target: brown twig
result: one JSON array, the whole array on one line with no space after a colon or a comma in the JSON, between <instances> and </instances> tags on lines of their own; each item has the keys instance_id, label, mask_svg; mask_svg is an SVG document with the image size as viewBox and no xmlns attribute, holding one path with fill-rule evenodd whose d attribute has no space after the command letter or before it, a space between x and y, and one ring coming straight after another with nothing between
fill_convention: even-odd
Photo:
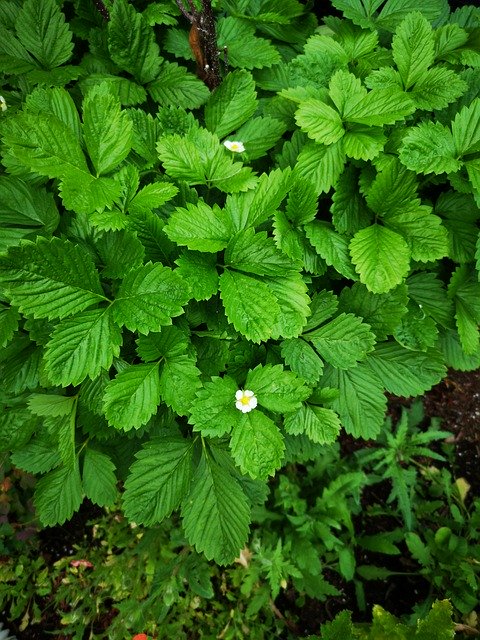
<instances>
[{"instance_id":1,"label":"brown twig","mask_svg":"<svg viewBox=\"0 0 480 640\"><path fill-rule=\"evenodd\" d=\"M477 629L468 625L462 624L456 624L455 627L455 632L458 633L464 633L467 635L476 636L480 636L480 631Z\"/></svg>"},{"instance_id":2,"label":"brown twig","mask_svg":"<svg viewBox=\"0 0 480 640\"><path fill-rule=\"evenodd\" d=\"M286 618L270 598L269 605L275 616L284 622L287 627L290 631L296 635L300 635L300 631L296 624L290 620Z\"/></svg>"}]
</instances>

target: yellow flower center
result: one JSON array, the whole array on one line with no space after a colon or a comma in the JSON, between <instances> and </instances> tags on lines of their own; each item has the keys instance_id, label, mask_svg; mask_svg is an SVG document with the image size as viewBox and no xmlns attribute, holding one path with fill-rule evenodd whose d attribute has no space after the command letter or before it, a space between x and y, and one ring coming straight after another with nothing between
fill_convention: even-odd
<instances>
[{"instance_id":1,"label":"yellow flower center","mask_svg":"<svg viewBox=\"0 0 480 640\"><path fill-rule=\"evenodd\" d=\"M240 402L244 405L248 405L250 402L251 398L247 396L244 395L240 400Z\"/></svg>"}]
</instances>

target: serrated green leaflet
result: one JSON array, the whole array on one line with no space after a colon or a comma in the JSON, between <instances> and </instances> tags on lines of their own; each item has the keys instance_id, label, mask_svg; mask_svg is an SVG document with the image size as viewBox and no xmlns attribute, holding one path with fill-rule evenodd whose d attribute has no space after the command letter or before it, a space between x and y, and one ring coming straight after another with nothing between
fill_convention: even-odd
<instances>
[{"instance_id":1,"label":"serrated green leaflet","mask_svg":"<svg viewBox=\"0 0 480 640\"><path fill-rule=\"evenodd\" d=\"M295 271L295 264L280 252L276 247L273 239L267 237L266 232L255 233L253 229L249 228L236 234L230 241L225 252L225 264L230 267L237 270L258 275L275 276L287 276Z\"/></svg>"},{"instance_id":2,"label":"serrated green leaflet","mask_svg":"<svg viewBox=\"0 0 480 640\"><path fill-rule=\"evenodd\" d=\"M295 374L302 378L308 383L316 383L320 378L323 371L323 362L319 356L311 346L306 341L301 338L294 338L285 340L281 344L281 352L285 362Z\"/></svg>"},{"instance_id":3,"label":"serrated green leaflet","mask_svg":"<svg viewBox=\"0 0 480 640\"><path fill-rule=\"evenodd\" d=\"M411 13L402 22L397 29L392 42L393 57L402 78L404 89L407 90L422 78L430 65L434 63L434 38L431 26L427 20L419 13Z\"/></svg>"},{"instance_id":4,"label":"serrated green leaflet","mask_svg":"<svg viewBox=\"0 0 480 640\"><path fill-rule=\"evenodd\" d=\"M269 475L273 475L280 466L283 457L284 445L282 436L278 428L271 419L258 410L253 410L249 413L243 414L233 429L230 444L233 458L242 471L253 478L266 479Z\"/></svg>"},{"instance_id":5,"label":"serrated green leaflet","mask_svg":"<svg viewBox=\"0 0 480 640\"><path fill-rule=\"evenodd\" d=\"M67 386L71 384L76 385L83 381L87 376L93 379L103 370L109 368L113 362L113 358L119 355L122 342L121 332L113 322L111 313L108 308L103 308L84 311L59 323L55 329L47 346L44 357L47 374L51 382L56 385Z\"/></svg>"},{"instance_id":6,"label":"serrated green leaflet","mask_svg":"<svg viewBox=\"0 0 480 640\"><path fill-rule=\"evenodd\" d=\"M304 177L312 184L315 189L317 194L324 192L328 192L331 187L334 186L343 170L345 162L345 154L342 142L338 142L329 146L312 143L305 145L299 155L296 168L300 176Z\"/></svg>"},{"instance_id":7,"label":"serrated green leaflet","mask_svg":"<svg viewBox=\"0 0 480 640\"><path fill-rule=\"evenodd\" d=\"M183 67L179 67L176 63L164 62L159 70L159 73L153 82L148 85L148 90L153 99L161 105L172 105L182 107L197 108L204 104L209 96L208 88L194 75L190 73Z\"/></svg>"},{"instance_id":8,"label":"serrated green leaflet","mask_svg":"<svg viewBox=\"0 0 480 640\"><path fill-rule=\"evenodd\" d=\"M194 359L186 355L181 355L167 359L162 368L160 378L160 393L163 401L179 415L183 416L188 414L195 397L197 390L201 387L200 372L196 366Z\"/></svg>"},{"instance_id":9,"label":"serrated green leaflet","mask_svg":"<svg viewBox=\"0 0 480 640\"><path fill-rule=\"evenodd\" d=\"M255 85L251 74L244 70L231 72L217 90L212 94L205 107L205 121L207 128L221 138L235 130L253 115L257 107Z\"/></svg>"},{"instance_id":10,"label":"serrated green leaflet","mask_svg":"<svg viewBox=\"0 0 480 640\"><path fill-rule=\"evenodd\" d=\"M161 326L171 324L171 318L183 314L183 307L189 299L189 293L182 278L170 269L159 264L148 263L129 272L122 282L112 307L113 318L120 325L124 325L131 330L138 330L141 334L159 330Z\"/></svg>"},{"instance_id":11,"label":"serrated green leaflet","mask_svg":"<svg viewBox=\"0 0 480 640\"><path fill-rule=\"evenodd\" d=\"M296 113L295 118L297 123L303 131L307 133L309 137L320 143L328 145L338 141L342 138L345 133L340 115L334 109L323 102L312 98L302 103Z\"/></svg>"},{"instance_id":12,"label":"serrated green leaflet","mask_svg":"<svg viewBox=\"0 0 480 640\"><path fill-rule=\"evenodd\" d=\"M372 293L386 293L402 282L408 272L410 264L410 251L406 242L399 234L377 224L371 226L356 233L349 246L352 259L361 281Z\"/></svg>"},{"instance_id":13,"label":"serrated green leaflet","mask_svg":"<svg viewBox=\"0 0 480 640\"><path fill-rule=\"evenodd\" d=\"M160 402L160 383L158 367L158 363L148 364L130 365L106 385L104 396L104 412L109 423L116 428L128 431L134 428L138 428L147 423L156 410Z\"/></svg>"},{"instance_id":14,"label":"serrated green leaflet","mask_svg":"<svg viewBox=\"0 0 480 640\"><path fill-rule=\"evenodd\" d=\"M285 371L281 365L259 365L253 370L248 373L246 383L246 388L252 390L257 398L260 405L273 412L285 412L292 411L300 406L300 402L308 397L310 390L304 384L293 372Z\"/></svg>"},{"instance_id":15,"label":"serrated green leaflet","mask_svg":"<svg viewBox=\"0 0 480 640\"><path fill-rule=\"evenodd\" d=\"M276 297L270 291L266 284L251 277L235 271L225 270L220 277L220 295L224 305L227 317L236 329L248 339L257 342L268 339L273 334L273 325L279 316L280 310Z\"/></svg>"},{"instance_id":16,"label":"serrated green leaflet","mask_svg":"<svg viewBox=\"0 0 480 640\"><path fill-rule=\"evenodd\" d=\"M56 448L52 446L52 441L45 437L37 436L27 444L19 448L11 455L11 460L14 465L19 468L30 473L45 473L60 465L61 459L59 454Z\"/></svg>"},{"instance_id":17,"label":"serrated green leaflet","mask_svg":"<svg viewBox=\"0 0 480 640\"><path fill-rule=\"evenodd\" d=\"M87 95L83 103L83 129L85 144L98 176L111 172L130 152L132 140L132 124L125 111L121 111L118 99L111 93L107 84L103 83L92 88Z\"/></svg>"},{"instance_id":18,"label":"serrated green leaflet","mask_svg":"<svg viewBox=\"0 0 480 640\"><path fill-rule=\"evenodd\" d=\"M323 257L328 265L334 266L336 270L347 278L354 280L358 278L351 261L348 249L348 238L336 232L334 228L330 223L322 221L315 220L305 225L306 235L319 254Z\"/></svg>"},{"instance_id":19,"label":"serrated green leaflet","mask_svg":"<svg viewBox=\"0 0 480 640\"><path fill-rule=\"evenodd\" d=\"M146 362L175 358L185 354L188 348L189 344L188 338L181 330L174 326L166 326L161 328L161 332L157 333L152 332L147 335L141 335L137 340L137 354Z\"/></svg>"},{"instance_id":20,"label":"serrated green leaflet","mask_svg":"<svg viewBox=\"0 0 480 640\"><path fill-rule=\"evenodd\" d=\"M210 255L196 251L183 251L175 262L178 266L177 271L188 284L192 293L192 297L196 300L204 300L208 299L218 291L219 281L216 266L216 255Z\"/></svg>"},{"instance_id":21,"label":"serrated green leaflet","mask_svg":"<svg viewBox=\"0 0 480 640\"><path fill-rule=\"evenodd\" d=\"M99 277L90 254L82 246L53 237L50 242L40 238L36 244L26 243L19 247L13 247L6 256L0 259L0 279L4 284L12 303L25 313L30 314L37 318L63 318L83 310L90 306L106 300L101 287Z\"/></svg>"},{"instance_id":22,"label":"serrated green leaflet","mask_svg":"<svg viewBox=\"0 0 480 640\"><path fill-rule=\"evenodd\" d=\"M400 149L399 158L406 167L418 173L432 173L439 174L459 171L461 165L458 159L454 140L450 130L438 122L425 122L409 130L404 138Z\"/></svg>"},{"instance_id":23,"label":"serrated green leaflet","mask_svg":"<svg viewBox=\"0 0 480 640\"><path fill-rule=\"evenodd\" d=\"M208 560L213 559L220 564L230 563L238 556L246 541L249 528L250 514L246 496L235 479L205 451L192 479L191 490L184 500L182 507L183 524L186 536L189 542L194 545L198 552L203 552Z\"/></svg>"},{"instance_id":24,"label":"serrated green leaflet","mask_svg":"<svg viewBox=\"0 0 480 640\"><path fill-rule=\"evenodd\" d=\"M248 24L244 21L231 16L219 19L218 26L218 47L227 47L229 54L229 61L232 66L248 69L270 67L280 62L280 56L276 48L265 39L256 37L254 27Z\"/></svg>"},{"instance_id":25,"label":"serrated green leaflet","mask_svg":"<svg viewBox=\"0 0 480 640\"><path fill-rule=\"evenodd\" d=\"M66 520L70 519L74 512L78 510L83 498L82 486L78 465L70 469L65 467L61 467L49 472L36 483L34 501L38 516L43 526L52 526L58 524L63 524Z\"/></svg>"},{"instance_id":26,"label":"serrated green leaflet","mask_svg":"<svg viewBox=\"0 0 480 640\"><path fill-rule=\"evenodd\" d=\"M170 516L173 510L177 508L189 489L192 476L193 448L194 440L170 436L160 438L147 442L141 451L137 452L136 456L137 460L133 463L125 483L125 491L123 497L123 504L126 516L132 521L150 526L160 522L166 517Z\"/></svg>"},{"instance_id":27,"label":"serrated green leaflet","mask_svg":"<svg viewBox=\"0 0 480 640\"><path fill-rule=\"evenodd\" d=\"M116 484L115 466L108 455L90 447L86 447L82 472L82 483L86 496L95 504L101 507L107 507L112 506L116 499L118 494Z\"/></svg>"},{"instance_id":28,"label":"serrated green leaflet","mask_svg":"<svg viewBox=\"0 0 480 640\"><path fill-rule=\"evenodd\" d=\"M225 248L232 233L231 224L226 214L218 206L210 207L200 200L196 205L187 204L187 208L177 208L170 217L169 221L165 228L166 233L170 239L181 245L186 245L189 249L208 252L216 252Z\"/></svg>"},{"instance_id":29,"label":"serrated green leaflet","mask_svg":"<svg viewBox=\"0 0 480 640\"><path fill-rule=\"evenodd\" d=\"M309 404L304 404L297 412L287 415L284 422L285 429L289 434L296 435L304 433L314 442L320 444L330 444L334 442L339 434L341 426L340 420L337 414L332 410L327 408L314 406Z\"/></svg>"}]
</instances>

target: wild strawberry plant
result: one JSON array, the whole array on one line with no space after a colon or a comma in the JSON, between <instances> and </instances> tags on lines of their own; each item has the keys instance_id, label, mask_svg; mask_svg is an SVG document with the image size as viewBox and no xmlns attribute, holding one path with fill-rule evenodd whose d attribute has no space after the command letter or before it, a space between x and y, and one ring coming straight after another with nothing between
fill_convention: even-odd
<instances>
[{"instance_id":1,"label":"wild strawberry plant","mask_svg":"<svg viewBox=\"0 0 480 640\"><path fill-rule=\"evenodd\" d=\"M9 0L0 3L1 122L0 229L0 358L2 375L0 446L18 467L39 475L34 504L45 527L68 520L86 497L103 507L114 503L121 486L124 513L132 521L152 526L179 509L187 541L217 563L230 563L247 541L251 507L264 499L266 482L282 465L285 455L307 450L320 458L324 447L337 439L341 428L358 438L375 438L383 427L387 391L402 396L419 395L445 376L447 366L468 370L480 366L480 305L478 220L480 213L480 10L471 6L452 12L445 0L417 4L407 0L332 0L345 17L328 17L320 27L308 7L295 0L229 0L213 3L222 82L213 91L197 76L182 2Z\"/></svg>"}]
</instances>

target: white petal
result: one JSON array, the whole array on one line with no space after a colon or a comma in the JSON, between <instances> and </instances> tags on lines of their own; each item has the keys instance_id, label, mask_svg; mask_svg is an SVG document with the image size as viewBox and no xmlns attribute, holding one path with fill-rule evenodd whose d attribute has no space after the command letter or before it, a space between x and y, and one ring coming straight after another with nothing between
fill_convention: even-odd
<instances>
[{"instance_id":1,"label":"white petal","mask_svg":"<svg viewBox=\"0 0 480 640\"><path fill-rule=\"evenodd\" d=\"M252 397L254 396L254 392L250 390L244 390L243 392L244 396L248 397Z\"/></svg>"},{"instance_id":2,"label":"white petal","mask_svg":"<svg viewBox=\"0 0 480 640\"><path fill-rule=\"evenodd\" d=\"M257 399L254 395L254 397L252 397L249 403L250 408L252 409L256 408L257 404Z\"/></svg>"},{"instance_id":3,"label":"white petal","mask_svg":"<svg viewBox=\"0 0 480 640\"><path fill-rule=\"evenodd\" d=\"M237 409L243 412L243 410L245 406L241 401L237 401L235 405Z\"/></svg>"},{"instance_id":4,"label":"white petal","mask_svg":"<svg viewBox=\"0 0 480 640\"><path fill-rule=\"evenodd\" d=\"M240 389L238 391L237 389L235 396L236 400L240 400L242 399L244 395L244 391Z\"/></svg>"}]
</instances>

